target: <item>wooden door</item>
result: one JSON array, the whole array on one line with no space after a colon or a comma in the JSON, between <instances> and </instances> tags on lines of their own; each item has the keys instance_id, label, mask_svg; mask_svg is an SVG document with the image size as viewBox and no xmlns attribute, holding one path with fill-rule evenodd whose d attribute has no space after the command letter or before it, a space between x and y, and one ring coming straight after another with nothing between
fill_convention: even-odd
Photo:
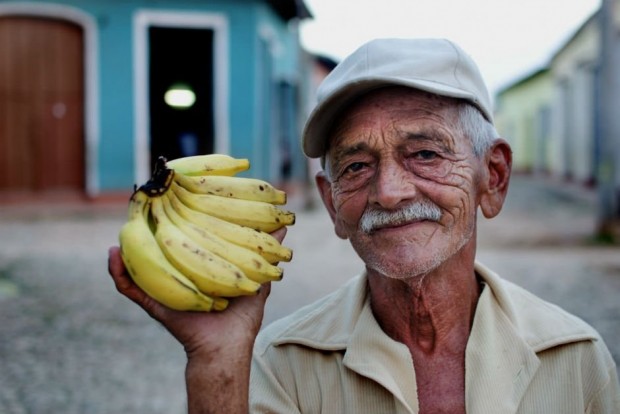
<instances>
[{"instance_id":1,"label":"wooden door","mask_svg":"<svg viewBox=\"0 0 620 414\"><path fill-rule=\"evenodd\" d=\"M84 77L83 62L83 34L81 26L58 20L12 16L0 18L0 190L6 192L41 192L84 191L85 181L84 107L83 98Z\"/></svg>"}]
</instances>

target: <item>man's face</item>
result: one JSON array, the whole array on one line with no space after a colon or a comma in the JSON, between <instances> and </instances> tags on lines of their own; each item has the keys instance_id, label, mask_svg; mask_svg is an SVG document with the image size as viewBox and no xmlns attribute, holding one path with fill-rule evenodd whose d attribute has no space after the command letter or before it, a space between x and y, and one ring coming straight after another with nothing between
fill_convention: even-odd
<instances>
[{"instance_id":1,"label":"man's face","mask_svg":"<svg viewBox=\"0 0 620 414\"><path fill-rule=\"evenodd\" d=\"M456 112L452 101L404 88L388 88L371 93L347 110L333 132L327 156L327 162L332 183L327 202L339 237L348 238L369 269L391 277L404 278L428 273L448 260L458 262L459 258L475 250L475 228L478 199L477 179L484 163L473 155L470 140L460 134L456 127Z\"/></svg>"}]
</instances>

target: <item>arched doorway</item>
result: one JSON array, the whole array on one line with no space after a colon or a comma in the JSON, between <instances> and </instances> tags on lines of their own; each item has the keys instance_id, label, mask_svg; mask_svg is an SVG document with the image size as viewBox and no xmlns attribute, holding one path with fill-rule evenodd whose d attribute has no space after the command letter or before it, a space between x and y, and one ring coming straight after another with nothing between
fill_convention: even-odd
<instances>
[{"instance_id":1,"label":"arched doorway","mask_svg":"<svg viewBox=\"0 0 620 414\"><path fill-rule=\"evenodd\" d=\"M85 189L84 90L84 34L81 26L64 20L39 17L0 15L0 191L8 193L83 193Z\"/></svg>"}]
</instances>

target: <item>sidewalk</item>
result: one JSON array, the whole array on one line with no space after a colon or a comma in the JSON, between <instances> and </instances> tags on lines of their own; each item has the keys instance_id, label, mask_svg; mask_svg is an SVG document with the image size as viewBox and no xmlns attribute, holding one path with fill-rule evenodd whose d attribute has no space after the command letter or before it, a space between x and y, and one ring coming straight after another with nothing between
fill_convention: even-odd
<instances>
[{"instance_id":1,"label":"sidewalk","mask_svg":"<svg viewBox=\"0 0 620 414\"><path fill-rule=\"evenodd\" d=\"M184 352L160 326L115 291L106 269L107 247L116 243L118 231L125 220L126 204L121 202L95 206L87 204L0 208L0 287L0 374L0 412L4 414L106 414L185 413ZM620 250L618 246L600 246L591 242L595 214L593 193L515 175L506 207L497 219L479 221L479 258L503 275L588 321L598 329L619 362L620 355L620 308L617 303L620 292ZM265 317L268 323L334 289L363 268L347 242L336 239L329 218L318 203L316 210L298 212L296 225L290 228L285 243L295 251L293 262L284 264L285 278L273 286Z\"/></svg>"}]
</instances>

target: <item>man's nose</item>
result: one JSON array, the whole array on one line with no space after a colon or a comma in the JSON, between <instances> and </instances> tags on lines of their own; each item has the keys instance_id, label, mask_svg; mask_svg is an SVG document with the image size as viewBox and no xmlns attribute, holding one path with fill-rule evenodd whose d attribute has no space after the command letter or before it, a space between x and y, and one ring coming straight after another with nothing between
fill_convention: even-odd
<instances>
[{"instance_id":1,"label":"man's nose","mask_svg":"<svg viewBox=\"0 0 620 414\"><path fill-rule=\"evenodd\" d=\"M416 197L418 190L415 184L415 176L395 161L380 163L374 179L369 199L369 203L374 203L386 209L390 209L397 208L403 201L407 201Z\"/></svg>"}]
</instances>

